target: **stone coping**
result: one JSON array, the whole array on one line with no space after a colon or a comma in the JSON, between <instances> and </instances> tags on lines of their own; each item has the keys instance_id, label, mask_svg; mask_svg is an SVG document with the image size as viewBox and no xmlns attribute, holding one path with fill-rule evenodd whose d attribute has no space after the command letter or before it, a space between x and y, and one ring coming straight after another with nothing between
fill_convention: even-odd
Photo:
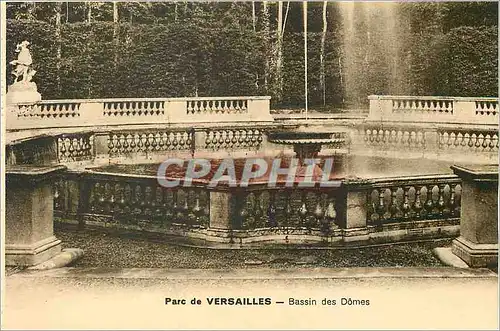
<instances>
[{"instance_id":1,"label":"stone coping","mask_svg":"<svg viewBox=\"0 0 500 331\"><path fill-rule=\"evenodd\" d=\"M180 97L146 98L112 98L90 99L64 99L42 100L37 102L33 102L21 103L24 104L54 104L77 103L93 103L116 102L146 102L179 101L199 101L226 100L270 100L272 96L228 96L226 97Z\"/></svg>"},{"instance_id":2,"label":"stone coping","mask_svg":"<svg viewBox=\"0 0 500 331\"><path fill-rule=\"evenodd\" d=\"M464 179L471 180L477 182L498 182L498 178L499 166L498 164L489 164L491 165L486 165L466 166L468 167L458 165L454 165L450 167L454 172L457 175Z\"/></svg>"},{"instance_id":3,"label":"stone coping","mask_svg":"<svg viewBox=\"0 0 500 331\"><path fill-rule=\"evenodd\" d=\"M25 271L11 275L10 277L28 277L87 278L117 278L140 279L240 279L333 279L360 278L498 278L497 274L488 269L466 269L446 267L424 268L417 267L413 268L390 267L382 268L365 267L343 268L302 268L274 269L262 267L256 267L241 269L176 269L154 268L108 268L90 267L86 268L67 267L41 271Z\"/></svg>"},{"instance_id":4,"label":"stone coping","mask_svg":"<svg viewBox=\"0 0 500 331\"><path fill-rule=\"evenodd\" d=\"M384 95L372 95L368 96L368 100L406 100L410 99L411 100L446 100L467 101L497 101L500 99L497 97L463 97L441 96L416 96Z\"/></svg>"},{"instance_id":5,"label":"stone coping","mask_svg":"<svg viewBox=\"0 0 500 331\"><path fill-rule=\"evenodd\" d=\"M111 132L118 131L122 132L126 131L149 130L183 130L190 129L202 131L208 129L215 130L219 129L221 130L235 128L237 129L249 127L248 122L242 122L224 123L220 125L208 122L206 123L197 123L193 125L188 123L170 124L137 124L94 126L96 125L88 126L84 125L80 126L59 128L57 127L52 128L34 129L6 130L5 141L5 145L12 145L39 138L48 137L53 137L61 135L80 134L90 133L99 134L107 134ZM252 122L252 128L257 129L292 127L296 127L297 124L276 123L264 122Z\"/></svg>"},{"instance_id":6,"label":"stone coping","mask_svg":"<svg viewBox=\"0 0 500 331\"><path fill-rule=\"evenodd\" d=\"M341 182L339 188L347 188L348 191L353 191L390 186L407 185L414 183L418 183L419 185L434 184L440 181L449 181L460 182L460 177L453 174L432 174L428 175L400 176L367 179L355 177L349 177L330 178L332 181L336 179ZM205 179L192 179L191 186L203 188L214 191L232 191L273 190L294 189L298 188L308 190L332 190L332 186L321 186L319 182L313 184L315 186L300 187L296 187L299 182L295 181L292 187L285 187L283 181L278 181L276 187L269 187L267 180L259 178L249 181L249 185L244 187L232 187L225 182L219 184L215 187L210 187L207 185L209 181ZM112 180L126 179L132 181L158 181L158 175L134 174L127 174L94 170L92 166L81 170L70 170L65 173L75 176L80 176L97 177ZM167 180L178 180L182 183L182 178L172 177L166 177Z\"/></svg>"},{"instance_id":7,"label":"stone coping","mask_svg":"<svg viewBox=\"0 0 500 331\"><path fill-rule=\"evenodd\" d=\"M361 127L366 126L376 126L381 129L402 128L416 128L432 130L448 129L449 130L493 130L498 131L498 124L467 123L450 121L448 122L419 122L412 119L405 121L397 120L399 121L392 121L388 119L375 119L366 119L359 124Z\"/></svg>"},{"instance_id":8,"label":"stone coping","mask_svg":"<svg viewBox=\"0 0 500 331\"><path fill-rule=\"evenodd\" d=\"M7 183L22 183L27 181L33 183L42 181L47 179L53 176L61 173L67 169L67 167L63 165L49 165L45 166L29 165L15 165L13 166L7 166L5 171Z\"/></svg>"},{"instance_id":9,"label":"stone coping","mask_svg":"<svg viewBox=\"0 0 500 331\"><path fill-rule=\"evenodd\" d=\"M296 129L303 125L310 126L330 126L325 129L321 129L323 132L335 130L341 130L345 131L354 127L364 128L366 126L377 126L377 129L406 128L418 128L432 130L446 129L461 130L476 130L485 131L498 130L498 125L481 124L447 123L433 123L369 120L364 117L354 119L359 122L348 123L343 121L355 120L347 118L332 118L328 119L324 118L294 119L280 119L275 115L275 122L252 122L251 127L256 129L267 128L279 129L282 128L289 128ZM119 124L115 125L91 126L83 124L81 126L63 127L50 127L39 129L24 129L6 130L5 139L5 144L10 145L19 143L37 138L56 136L66 134L95 133L107 133L113 131L128 131L154 129L170 130L195 129L217 129L249 127L249 122L238 122L219 124L211 122L201 123L193 124L186 123L170 124L157 124L153 123L147 124L136 124L132 123L127 125ZM314 129L318 131L319 127ZM337 121L333 123L329 121Z\"/></svg>"},{"instance_id":10,"label":"stone coping","mask_svg":"<svg viewBox=\"0 0 500 331\"><path fill-rule=\"evenodd\" d=\"M342 184L350 190L366 189L393 186L410 185L413 183L417 183L420 185L431 184L435 184L440 181L453 181L460 182L460 178L456 175L452 174L431 174L427 175L401 176L375 178L360 178L353 176L342 179Z\"/></svg>"}]
</instances>

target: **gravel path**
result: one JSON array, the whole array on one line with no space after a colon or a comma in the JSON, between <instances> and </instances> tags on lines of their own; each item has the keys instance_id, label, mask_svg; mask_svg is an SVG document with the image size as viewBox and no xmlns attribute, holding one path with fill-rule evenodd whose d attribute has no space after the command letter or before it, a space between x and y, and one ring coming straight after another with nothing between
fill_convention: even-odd
<instances>
[{"instance_id":1,"label":"gravel path","mask_svg":"<svg viewBox=\"0 0 500 331\"><path fill-rule=\"evenodd\" d=\"M432 248L450 245L450 240L444 240L422 243L403 244L357 249L328 250L268 249L256 249L226 250L186 247L143 239L125 237L90 231L79 231L67 229L56 229L55 235L63 241L65 247L74 247L83 249L85 254L82 259L76 262L75 267L145 268L237 268L257 266L264 266L272 268L294 268L302 266L312 267L434 267L443 266L441 262L433 255Z\"/></svg>"}]
</instances>

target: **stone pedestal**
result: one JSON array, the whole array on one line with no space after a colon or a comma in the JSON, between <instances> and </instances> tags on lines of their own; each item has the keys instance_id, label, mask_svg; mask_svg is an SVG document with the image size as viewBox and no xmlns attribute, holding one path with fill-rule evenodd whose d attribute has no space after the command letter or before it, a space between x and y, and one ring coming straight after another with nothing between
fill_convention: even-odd
<instances>
[{"instance_id":1,"label":"stone pedestal","mask_svg":"<svg viewBox=\"0 0 500 331\"><path fill-rule=\"evenodd\" d=\"M8 91L6 95L6 100L8 104L24 104L35 103L41 101L41 97L40 93L38 93L36 84L33 82L24 82L20 81L13 84L8 87Z\"/></svg>"},{"instance_id":2,"label":"stone pedestal","mask_svg":"<svg viewBox=\"0 0 500 331\"><path fill-rule=\"evenodd\" d=\"M460 223L460 237L453 241L452 248L452 252L463 260L471 267L484 267L492 265L497 265L498 253L498 165L492 165L490 166L480 166L472 168L468 168L459 166L452 166L453 172L462 178L461 218Z\"/></svg>"},{"instance_id":3,"label":"stone pedestal","mask_svg":"<svg viewBox=\"0 0 500 331\"><path fill-rule=\"evenodd\" d=\"M48 260L61 252L61 241L54 236L53 229L53 188L52 183L55 175L65 170L65 166L12 166L6 169L6 199L5 204L6 208L5 221L5 265L32 266Z\"/></svg>"}]
</instances>

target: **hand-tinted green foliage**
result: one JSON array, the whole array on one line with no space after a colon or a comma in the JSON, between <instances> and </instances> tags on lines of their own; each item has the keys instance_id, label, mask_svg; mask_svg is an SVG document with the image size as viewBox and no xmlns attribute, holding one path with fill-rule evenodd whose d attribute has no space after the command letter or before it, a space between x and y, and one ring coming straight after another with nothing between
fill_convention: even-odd
<instances>
[{"instance_id":1,"label":"hand-tinted green foliage","mask_svg":"<svg viewBox=\"0 0 500 331\"><path fill-rule=\"evenodd\" d=\"M282 71L283 85L280 93L276 76L277 36L276 3L269 3L269 35L265 31L261 3L256 3L256 32L253 27L251 3L237 2L203 3L174 2L155 3L119 2L119 24L113 24L113 3L71 3L9 3L7 7L7 60L15 59L15 44L25 39L30 41L36 74L34 79L44 99L125 97L163 97L249 95L272 95L273 107L302 107L304 100L304 47L301 3L291 3L284 34ZM498 88L497 3L403 3L398 8L398 21L391 33L384 32L382 13L363 14L363 4L357 4L353 23L357 31L350 39L350 53L344 48L346 41L341 11L335 3L328 4L328 25L325 41L324 64L325 90L320 82L321 72L320 54L322 34L322 3L309 3L308 20L308 88L310 106L322 106L324 92L326 104L332 107L355 107L367 104L367 96L371 94L406 94L419 95L496 96ZM56 12L61 14L60 34L56 29ZM266 77L266 62L269 70ZM8 73L13 68L8 64Z\"/></svg>"},{"instance_id":2,"label":"hand-tinted green foliage","mask_svg":"<svg viewBox=\"0 0 500 331\"><path fill-rule=\"evenodd\" d=\"M479 95L486 96L496 96L498 92L498 82L497 78L498 68L498 31L496 27L462 27L451 29L443 41L446 52L441 58L441 68L446 66L447 80L441 84L440 88L449 87L449 95L475 96Z\"/></svg>"}]
</instances>

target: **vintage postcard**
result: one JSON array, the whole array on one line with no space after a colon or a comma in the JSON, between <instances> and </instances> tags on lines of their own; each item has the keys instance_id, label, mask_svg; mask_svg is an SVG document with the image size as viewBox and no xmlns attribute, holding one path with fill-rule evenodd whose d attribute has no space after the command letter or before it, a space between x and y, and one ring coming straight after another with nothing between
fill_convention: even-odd
<instances>
[{"instance_id":1,"label":"vintage postcard","mask_svg":"<svg viewBox=\"0 0 500 331\"><path fill-rule=\"evenodd\" d=\"M498 148L499 144L498 67L498 3L491 1L416 2L400 1L67 1L1 2L2 77L1 194L2 228L2 329L193 329L197 330L324 329L498 329Z\"/></svg>"}]
</instances>

